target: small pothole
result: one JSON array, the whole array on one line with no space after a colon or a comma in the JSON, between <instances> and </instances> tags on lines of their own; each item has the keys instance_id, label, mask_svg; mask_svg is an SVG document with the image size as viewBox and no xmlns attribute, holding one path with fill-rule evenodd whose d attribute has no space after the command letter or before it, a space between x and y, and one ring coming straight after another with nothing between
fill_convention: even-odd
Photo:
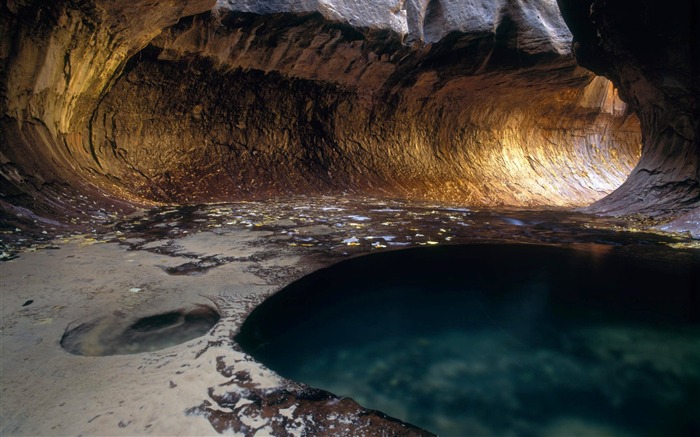
<instances>
[{"instance_id":1,"label":"small pothole","mask_svg":"<svg viewBox=\"0 0 700 437\"><path fill-rule=\"evenodd\" d=\"M100 356L133 354L158 350L183 343L206 334L220 319L219 313L213 308L203 305L198 305L193 307L180 309L140 318L136 320L120 317L103 318L81 324L65 332L60 341L61 346L68 352L75 355L92 356Z\"/></svg>"}]
</instances>

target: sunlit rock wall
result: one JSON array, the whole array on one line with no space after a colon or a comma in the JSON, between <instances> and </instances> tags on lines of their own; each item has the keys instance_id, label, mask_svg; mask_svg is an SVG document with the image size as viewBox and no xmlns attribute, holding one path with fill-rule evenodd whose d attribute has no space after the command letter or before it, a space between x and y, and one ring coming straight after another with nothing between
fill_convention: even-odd
<instances>
[{"instance_id":1,"label":"sunlit rock wall","mask_svg":"<svg viewBox=\"0 0 700 437\"><path fill-rule=\"evenodd\" d=\"M561 22L538 21L540 29L531 28L524 17L536 16L537 10L511 10L508 6L481 17L475 28L450 29L438 44L424 44L424 31L410 33L405 10L387 8L367 23L348 12L348 20L337 22L337 11L353 7L351 1L332 10L324 3L296 4L301 14L277 13L289 3L231 3L246 12L230 11L225 5L210 15L184 20L162 33L131 65L99 107L94 125L96 149L112 173L140 195L168 201L224 200L233 197L291 193L356 193L458 202L475 205L583 205L595 201L621 184L639 157L639 123L627 113L609 83L576 67L569 53L566 29Z\"/></svg>"},{"instance_id":2,"label":"sunlit rock wall","mask_svg":"<svg viewBox=\"0 0 700 437\"><path fill-rule=\"evenodd\" d=\"M639 158L640 142L639 123L618 98L610 83L576 66L570 50L571 37L552 0L532 2L428 1L219 1L161 3L96 0L76 2L13 1L2 6L1 80L2 86L2 202L39 209L85 208L84 202L108 206L119 200L193 202L294 193L353 193L460 202L472 205L584 205L599 199L622 183ZM84 197L83 205L71 205Z\"/></svg>"}]
</instances>

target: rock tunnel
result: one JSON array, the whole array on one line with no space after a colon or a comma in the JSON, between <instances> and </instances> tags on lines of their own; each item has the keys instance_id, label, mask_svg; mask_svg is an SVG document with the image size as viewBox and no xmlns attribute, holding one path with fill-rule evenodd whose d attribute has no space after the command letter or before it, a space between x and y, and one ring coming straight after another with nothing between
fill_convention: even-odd
<instances>
[{"instance_id":1,"label":"rock tunnel","mask_svg":"<svg viewBox=\"0 0 700 437\"><path fill-rule=\"evenodd\" d=\"M2 205L7 217L20 206L43 216L66 219L87 208L220 201L288 194L352 193L410 199L429 199L473 206L544 206L586 207L591 212L619 215L639 214L666 219L678 218L698 208L697 75L691 2L679 2L677 7L607 5L597 1L579 5L564 1L469 3L433 0L376 3L370 6L357 2L306 2L190 1L175 5L138 3L120 6L110 2L9 2L3 6L2 85Z\"/></svg>"},{"instance_id":2,"label":"rock tunnel","mask_svg":"<svg viewBox=\"0 0 700 437\"><path fill-rule=\"evenodd\" d=\"M444 399L416 400L420 422L387 397L375 404L341 390L366 384L373 397L406 386L436 394L419 378L433 373L439 386L452 377L461 390L498 395L480 410L497 424L491 435L636 434L653 425L657 435L693 435L700 425L692 407L700 381L699 327L700 130L700 9L694 0L494 0L175 0L6 0L0 6L0 327L2 333L0 435L202 435L232 432L248 435L453 435L489 435L467 402L438 411ZM345 359L325 368L356 373L337 390L266 365L266 355L296 366L312 362L312 375L324 364L308 339L315 335L319 343L331 342ZM469 314L495 327L490 338L467 332L452 359L426 347L445 345L444 329L472 324ZM536 323L552 324L542 331L560 344L555 367L548 366L549 343L527 352L511 341L527 335ZM410 343L370 342L410 320L423 321ZM291 335L298 320L323 320L291 341L259 335L263 330ZM547 391L531 375L544 375L576 396ZM523 425L536 398L559 410L536 411L539 421ZM614 416L624 408L627 424L597 412L598 404L610 404ZM341 348L338 339L347 334L348 342L364 346L359 352ZM374 356L375 350L393 351L396 366ZM493 361L480 361L469 354L475 343ZM635 319L597 326L601 315ZM603 356L604 373L583 365ZM497 368L495 389L480 372ZM538 395L515 402L521 387ZM514 425L502 426L500 414L507 409ZM582 410L577 399L588 399L593 416ZM276 342L290 349L256 350ZM534 313L545 313L544 322L530 322ZM501 315L473 311L480 305ZM366 284L390 284L383 292ZM563 312L545 315L551 305Z\"/></svg>"}]
</instances>

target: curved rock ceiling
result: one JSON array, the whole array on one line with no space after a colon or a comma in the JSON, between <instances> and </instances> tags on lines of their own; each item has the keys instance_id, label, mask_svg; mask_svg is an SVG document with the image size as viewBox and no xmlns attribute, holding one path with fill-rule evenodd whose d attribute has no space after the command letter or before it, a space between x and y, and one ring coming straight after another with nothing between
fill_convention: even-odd
<instances>
[{"instance_id":1,"label":"curved rock ceiling","mask_svg":"<svg viewBox=\"0 0 700 437\"><path fill-rule=\"evenodd\" d=\"M614 2L599 0L576 1L558 0L564 17L575 35L573 46L577 60L581 65L609 78L618 85L622 97L639 117L643 139L642 158L630 176L619 189L590 208L594 212L656 215L688 213L676 222L689 228L700 229L700 87L700 34L700 8L695 0L673 0L666 2L625 0Z\"/></svg>"},{"instance_id":2,"label":"curved rock ceiling","mask_svg":"<svg viewBox=\"0 0 700 437\"><path fill-rule=\"evenodd\" d=\"M25 0L0 5L1 46L2 136L0 166L3 209L26 207L40 214L59 216L90 207L118 208L136 203L220 201L283 194L349 193L446 201L470 205L530 205L591 206L597 212L677 216L698 207L697 101L681 70L658 76L684 53L668 55L655 71L646 68L650 61L636 59L615 12L588 8L561 0L565 17L576 35L576 56L584 66L611 78L629 105L622 102L611 82L579 66L570 50L572 38L555 1L360 0L328 0L132 2L125 4L104 0L53 2Z\"/></svg>"}]
</instances>

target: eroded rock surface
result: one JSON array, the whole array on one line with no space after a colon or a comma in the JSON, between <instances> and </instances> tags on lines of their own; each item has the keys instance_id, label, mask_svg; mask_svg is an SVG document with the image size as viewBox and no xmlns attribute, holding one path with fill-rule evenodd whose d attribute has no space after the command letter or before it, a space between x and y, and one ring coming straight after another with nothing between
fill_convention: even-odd
<instances>
[{"instance_id":1,"label":"eroded rock surface","mask_svg":"<svg viewBox=\"0 0 700 437\"><path fill-rule=\"evenodd\" d=\"M638 158L637 120L623 118L620 108L600 107L615 100L611 87L568 64L556 72L510 73L506 84L502 73L472 77L455 77L441 69L424 71L434 60L431 54L417 66L378 61L375 71L385 70L381 82L366 79L367 72L354 84L333 83L334 67L321 60L309 64L315 71L302 70L285 76L276 71L242 70L237 64L218 66L210 59L176 60L184 56L165 49L158 59L141 61L120 80L98 108L94 130L105 129L96 149L101 161L134 192L159 200L176 201L222 200L265 193L319 193L344 191L481 205L583 205L598 199L621 183ZM331 31L325 23L311 16L296 33ZM406 79L394 70L407 69L416 82L391 87L385 83ZM352 53L359 60L379 56L364 44ZM311 74L330 77L328 82L299 77ZM265 59L264 52L250 58ZM374 67L363 65L364 72Z\"/></svg>"},{"instance_id":2,"label":"eroded rock surface","mask_svg":"<svg viewBox=\"0 0 700 437\"><path fill-rule=\"evenodd\" d=\"M621 184L638 159L640 138L636 118L628 114L609 83L577 67L568 49L571 37L553 2L519 3L440 2L434 1L364 2L220 2L213 11L177 21L180 17L212 8L211 2L190 2L147 17L148 4L119 7L110 3L9 5L4 21L12 42L5 45L3 141L5 201L45 211L66 209L75 189L86 193L86 202L105 203L104 197L140 202L193 202L287 193L353 192L409 198L446 200L475 205L584 205L597 200Z\"/></svg>"},{"instance_id":3,"label":"eroded rock surface","mask_svg":"<svg viewBox=\"0 0 700 437\"><path fill-rule=\"evenodd\" d=\"M699 101L700 63L700 29L697 25L700 15L700 10L693 0L675 0L668 2L658 2L649 0L608 2L596 0L582 1L559 0L562 12L574 35L574 47L577 60L581 65L609 78L618 86L622 97L639 116L643 138L642 158L627 181L611 195L591 206L590 211L620 214L637 212L654 215L674 215L700 208L700 106Z\"/></svg>"},{"instance_id":4,"label":"eroded rock surface","mask_svg":"<svg viewBox=\"0 0 700 437\"><path fill-rule=\"evenodd\" d=\"M53 250L36 250L2 265L3 303L0 307L3 352L1 356L3 394L0 398L0 432L4 435L211 435L215 430L264 435L361 435L425 435L419 430L360 407L356 403L283 379L240 351L233 338L247 314L267 296L315 270L352 256L393 249L451 244L482 244L488 242L559 245L601 255L616 254L668 263L697 261L697 241L666 235L634 232L618 218L595 218L564 211L472 211L462 208L341 196L211 205L154 208L143 216L118 223L108 234L90 234L53 241ZM185 343L147 353L86 357L66 353L58 341L71 337L72 329L97 318L114 321L117 327L153 328L154 315L174 315L198 305L215 306L222 319L207 334ZM217 258L221 263L201 274L175 274L164 268ZM672 368L678 364L672 355L666 355ZM570 427L554 434L573 434Z\"/></svg>"},{"instance_id":5,"label":"eroded rock surface","mask_svg":"<svg viewBox=\"0 0 700 437\"><path fill-rule=\"evenodd\" d=\"M174 24L179 18L211 9L215 0L193 0L165 4L145 2L122 3L109 1L54 2L31 0L6 2L0 5L0 116L0 187L2 194L0 205L4 213L12 216L38 213L67 220L64 216L79 217L94 210L129 208L122 200L134 198L111 181L108 172L102 170L95 158L91 135L91 118L96 104L107 92L122 70L127 60L141 49L165 27ZM30 211L17 211L16 206L29 207Z\"/></svg>"}]
</instances>

